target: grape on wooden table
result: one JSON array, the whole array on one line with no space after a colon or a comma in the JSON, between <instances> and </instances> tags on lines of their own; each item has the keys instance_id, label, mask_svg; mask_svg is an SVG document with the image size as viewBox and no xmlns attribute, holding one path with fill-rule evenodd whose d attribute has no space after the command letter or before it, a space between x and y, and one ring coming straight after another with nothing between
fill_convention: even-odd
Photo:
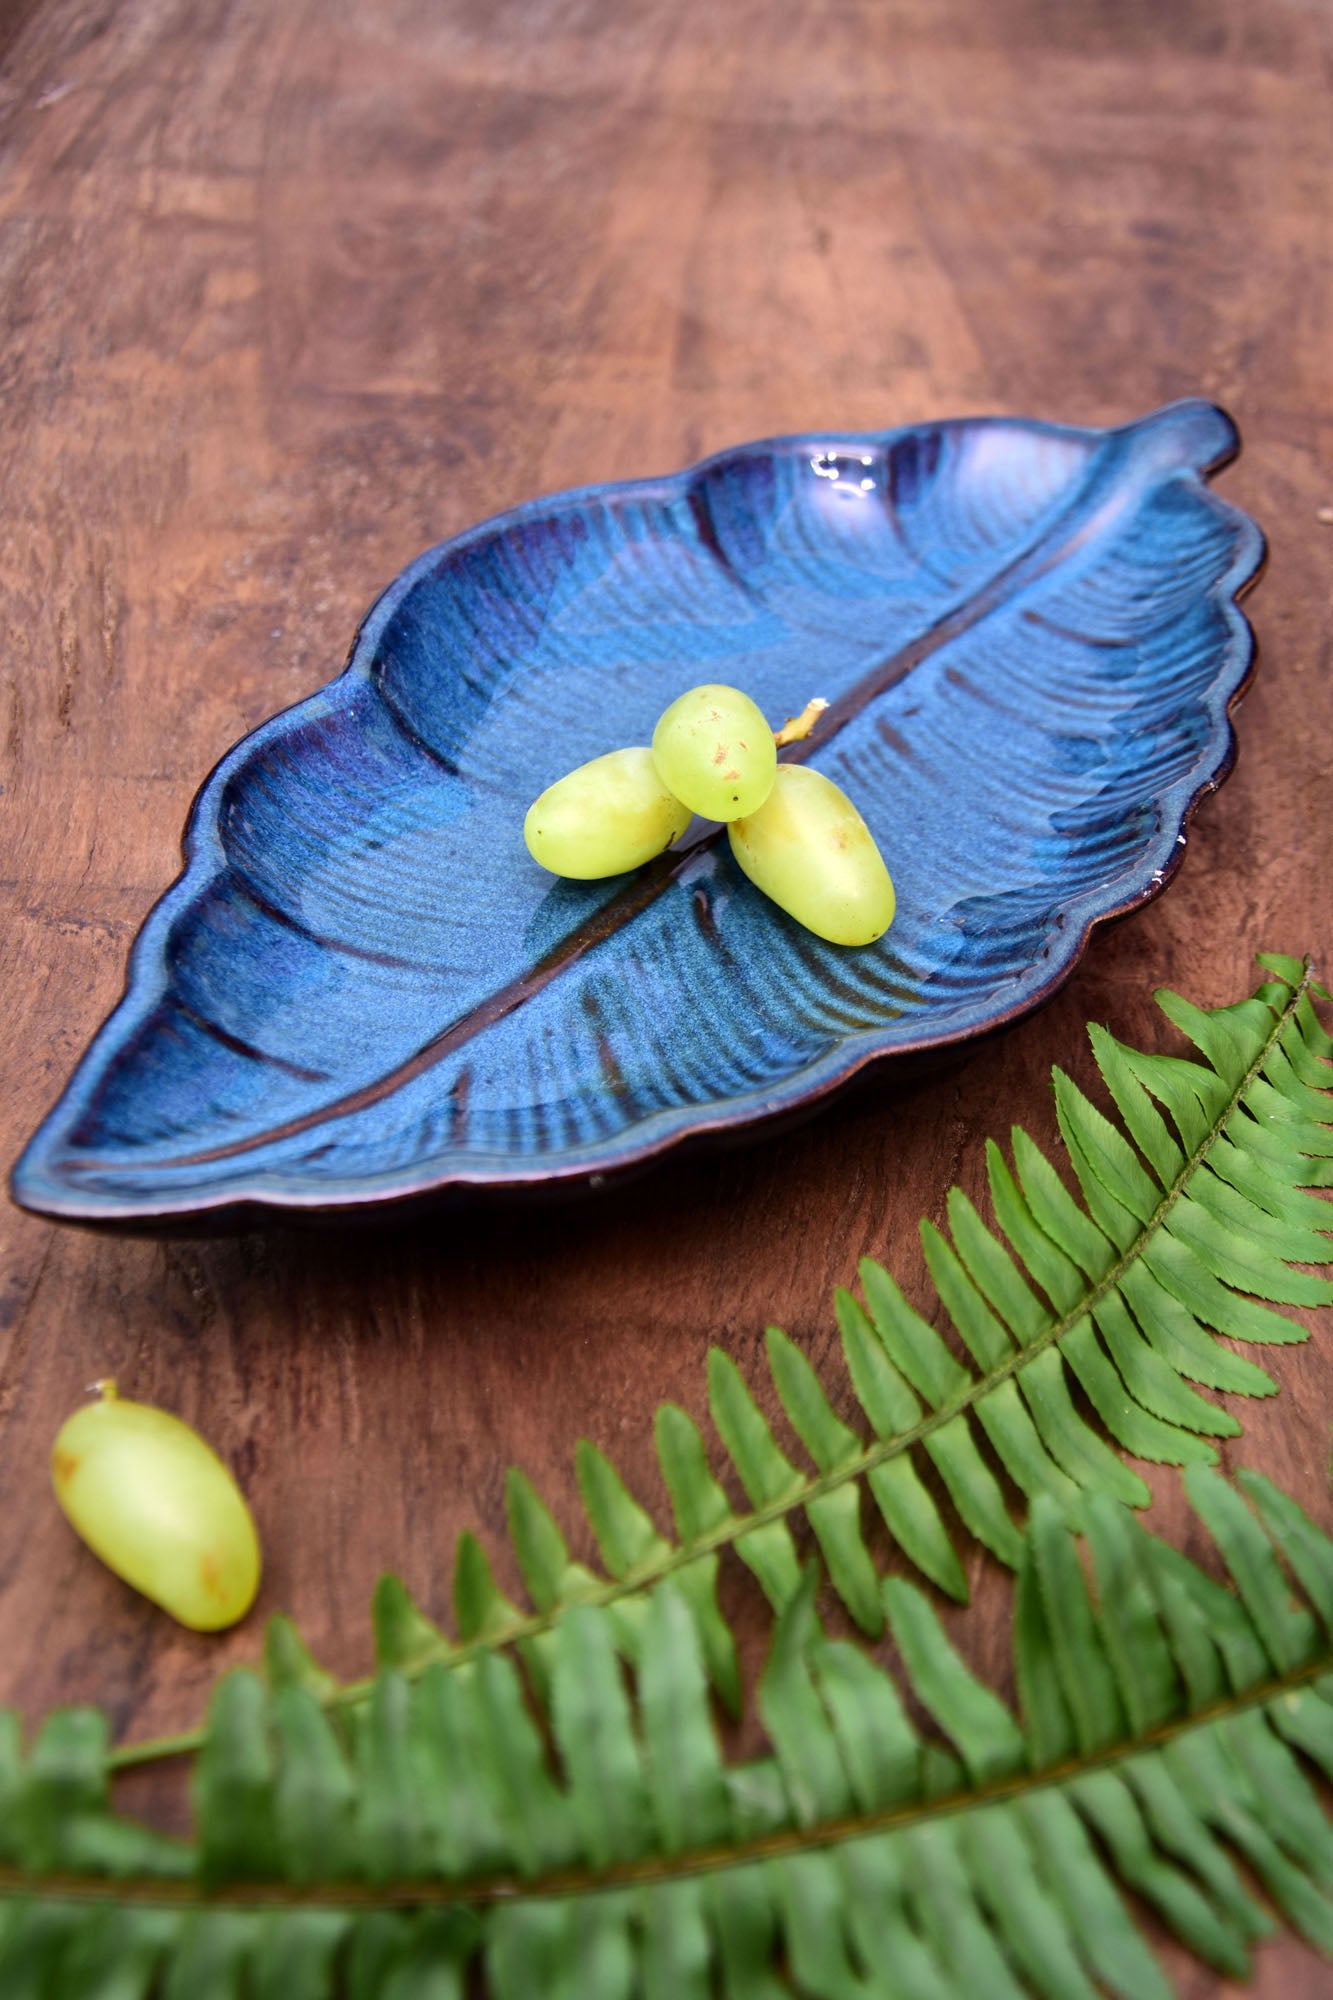
<instances>
[{"instance_id":1,"label":"grape on wooden table","mask_svg":"<svg viewBox=\"0 0 1333 2000\"><path fill-rule=\"evenodd\" d=\"M114 1381L97 1384L102 1396L72 1414L59 1431L52 1450L52 1476L57 1500L81 1539L120 1577L192 1630L216 1630L237 1623L254 1601L260 1578L260 1549L254 1523L236 1483L219 1458L192 1428L166 1411L119 1397Z\"/></svg>"}]
</instances>

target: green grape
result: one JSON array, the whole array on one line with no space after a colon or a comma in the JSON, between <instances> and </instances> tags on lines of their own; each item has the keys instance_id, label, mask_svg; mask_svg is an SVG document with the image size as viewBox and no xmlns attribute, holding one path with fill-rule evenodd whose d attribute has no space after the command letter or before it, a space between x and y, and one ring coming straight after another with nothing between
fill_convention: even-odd
<instances>
[{"instance_id":1,"label":"green grape","mask_svg":"<svg viewBox=\"0 0 1333 2000\"><path fill-rule=\"evenodd\" d=\"M709 819L728 822L758 810L770 793L776 768L776 748L773 733L758 706L741 691L722 685L703 685L683 694L663 712L654 730L652 753L658 772L671 791L694 811Z\"/></svg>"},{"instance_id":2,"label":"green grape","mask_svg":"<svg viewBox=\"0 0 1333 2000\"><path fill-rule=\"evenodd\" d=\"M691 810L669 792L658 774L648 747L633 747L607 753L575 769L543 792L528 810L524 824L524 839L534 860L554 874L575 879L596 879L633 870L662 852L680 836L691 819Z\"/></svg>"},{"instance_id":3,"label":"green grape","mask_svg":"<svg viewBox=\"0 0 1333 2000\"><path fill-rule=\"evenodd\" d=\"M771 792L759 811L733 822L728 829L733 854L745 874L782 909L821 938L847 947L877 940L890 926L896 905L893 884L868 827L844 793L826 777L808 766L781 765Z\"/></svg>"},{"instance_id":4,"label":"green grape","mask_svg":"<svg viewBox=\"0 0 1333 2000\"><path fill-rule=\"evenodd\" d=\"M57 1501L80 1537L116 1574L192 1630L217 1630L237 1622L253 1603L260 1577L260 1548L251 1515L230 1473L194 1430L165 1411L118 1397L115 1382L98 1383L102 1399L78 1410L63 1424L52 1449L52 1475Z\"/></svg>"}]
</instances>

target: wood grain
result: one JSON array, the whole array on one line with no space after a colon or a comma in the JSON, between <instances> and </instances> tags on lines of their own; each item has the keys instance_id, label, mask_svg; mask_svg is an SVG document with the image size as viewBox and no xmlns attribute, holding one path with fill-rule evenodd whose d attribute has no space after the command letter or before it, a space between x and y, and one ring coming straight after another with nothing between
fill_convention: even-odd
<instances>
[{"instance_id":1,"label":"wood grain","mask_svg":"<svg viewBox=\"0 0 1333 2000\"><path fill-rule=\"evenodd\" d=\"M1102 424L1195 391L1227 403L1248 441L1223 489L1264 523L1273 560L1252 606L1265 661L1241 714L1239 771L1195 822L1183 871L1163 900L1095 942L1070 988L1040 1016L906 1090L865 1093L794 1134L664 1168L597 1204L433 1219L397 1229L160 1243L92 1236L0 1215L0 1696L32 1719L56 1702L96 1698L130 1737L188 1725L222 1663L254 1656L265 1614L289 1609L336 1671L365 1667L369 1585L391 1563L434 1613L446 1612L451 1537L470 1524L500 1549L503 1468L519 1460L574 1529L573 1441L582 1434L643 1468L653 1406L669 1396L701 1415L704 1353L717 1340L749 1367L773 1318L824 1358L831 1346L830 1293L865 1251L885 1254L919 1296L918 1216L939 1216L951 1181L980 1192L983 1139L1016 1121L1052 1138L1051 1060L1089 1077L1084 1020L1168 1047L1149 989L1167 981L1205 1003L1239 996L1259 948L1333 955L1331 846L1333 470L1330 14L1306 3L1136 0L429 0L39 0L0 16L0 589L4 592L1 1151L11 1160L116 996L133 931L173 873L192 790L235 736L330 677L367 602L420 548L509 503L566 485L669 469L745 436L997 410ZM46 1497L49 1440L90 1379L103 1374L201 1424L243 1477L262 1527L268 1572L253 1619L221 1642L177 1633L88 1558ZM1333 1316L1274 1358L1284 1394L1247 1410L1239 1456L1281 1478L1327 1524ZM1329 1970L1289 1938L1260 1951L1255 1993L1298 2000L1329 1992ZM977 1560L979 1613L954 1625L979 1666L1004 1673L1006 1588ZM756 1654L762 1619L743 1576L726 1584ZM1231 1991L1174 1954L1183 1993L1202 2000ZM1154 1514L1184 1530L1172 1477Z\"/></svg>"}]
</instances>

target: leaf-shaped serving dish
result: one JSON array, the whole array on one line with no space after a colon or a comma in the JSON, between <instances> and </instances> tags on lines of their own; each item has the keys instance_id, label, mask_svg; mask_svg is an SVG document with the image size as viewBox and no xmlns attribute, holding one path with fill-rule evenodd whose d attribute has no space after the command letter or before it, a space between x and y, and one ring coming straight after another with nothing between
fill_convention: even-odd
<instances>
[{"instance_id":1,"label":"leaf-shaped serving dish","mask_svg":"<svg viewBox=\"0 0 1333 2000\"><path fill-rule=\"evenodd\" d=\"M240 742L205 783L186 829L186 870L148 918L131 955L126 993L15 1170L14 1192L28 1208L85 1221L145 1220L246 1205L332 1209L460 1186L596 1177L698 1136L808 1105L874 1059L957 1041L1017 1017L1069 974L1094 923L1148 900L1175 870L1191 808L1234 758L1228 710L1248 674L1253 642L1235 601L1263 558L1258 528L1203 484L1237 449L1233 425L1215 406L1191 400L1109 432L1006 419L972 419L855 437L818 435L743 445L672 477L581 490L521 506L420 557L373 606L341 678ZM845 788L872 827L897 884L898 918L881 943L851 952L819 942L748 885L716 832L697 835L637 875L593 884L557 882L530 861L521 838L525 807L557 775L613 746L647 742L661 707L684 688L709 678L743 685L776 723L819 693L832 705L803 754Z\"/></svg>"}]
</instances>

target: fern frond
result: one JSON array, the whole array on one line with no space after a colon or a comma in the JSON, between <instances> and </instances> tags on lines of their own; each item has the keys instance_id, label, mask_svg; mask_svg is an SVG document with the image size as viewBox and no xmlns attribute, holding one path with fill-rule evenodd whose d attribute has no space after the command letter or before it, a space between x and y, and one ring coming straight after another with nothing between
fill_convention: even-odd
<instances>
[{"instance_id":1,"label":"fern frond","mask_svg":"<svg viewBox=\"0 0 1333 2000\"><path fill-rule=\"evenodd\" d=\"M923 1221L922 1245L952 1345L873 1259L861 1263L862 1301L839 1289L834 1307L859 1429L840 1416L803 1351L777 1326L766 1334L771 1388L810 1464L788 1458L737 1365L719 1349L708 1356L709 1415L746 1504L735 1506L712 1469L700 1427L674 1404L658 1409L653 1435L676 1534L664 1534L603 1453L585 1439L575 1455L579 1492L604 1568L575 1561L560 1526L526 1476L513 1469L505 1487L511 1543L532 1607L519 1607L499 1590L483 1548L470 1533L459 1538L454 1570L455 1639L429 1622L393 1578L383 1580L374 1618L377 1661L415 1677L437 1662L458 1670L497 1648L517 1647L539 1694L548 1687L554 1630L574 1605L605 1607L622 1656L639 1659L648 1593L669 1578L691 1611L713 1688L736 1713L741 1682L733 1638L716 1602L720 1552L734 1548L779 1613L800 1588L801 1560L792 1524L808 1521L829 1578L857 1625L873 1638L884 1628L881 1576L865 1533L866 1495L896 1546L919 1572L960 1603L968 1596L958 1537L921 1473L931 1463L966 1534L1013 1568L1024 1543L994 1461L1028 1503L1044 1496L1075 1526L1091 1494L1146 1506L1149 1488L1103 1437L1137 1458L1183 1466L1217 1463L1210 1439L1238 1434L1240 1421L1193 1385L1251 1397L1275 1393L1271 1376L1215 1336L1256 1344L1303 1341L1305 1329L1261 1300L1306 1306L1333 1301L1333 1284L1291 1266L1329 1261L1330 1206L1312 1189L1333 1186L1333 1040L1316 1017L1310 962L1262 954L1267 979L1250 1000L1204 1011L1164 989L1156 996L1165 1016L1195 1044L1199 1059L1138 1053L1096 1026L1089 1029L1097 1067L1125 1129L1107 1119L1061 1070L1054 1073L1058 1117L1082 1204L1026 1132L1014 1128L1012 1168L993 1141L986 1150L995 1229L957 1187L948 1196L949 1236ZM200 1731L114 1752L117 1768L199 1748ZM368 1697L369 1680L324 1689L326 1706L355 1707ZM1076 1390L1096 1414L1101 1431L1081 1414Z\"/></svg>"},{"instance_id":2,"label":"fern frond","mask_svg":"<svg viewBox=\"0 0 1333 2000\"><path fill-rule=\"evenodd\" d=\"M1210 1438L1237 1434L1241 1424L1193 1385L1248 1395L1273 1393L1272 1378L1215 1336L1262 1344L1304 1339L1304 1329L1266 1304L1314 1305L1333 1301L1333 1284L1291 1266L1328 1261L1329 1208L1308 1190L1333 1180L1333 1044L1311 1007L1309 965L1267 956L1269 978L1250 1001L1205 1012L1166 991L1157 996L1165 1015L1197 1046L1198 1059L1141 1055L1094 1027L1093 1056L1125 1129L1106 1118L1061 1070L1054 1072L1058 1119L1082 1203L1023 1131L1014 1131L1012 1169L994 1144L987 1150L995 1229L956 1187L948 1198L949 1235L922 1224L925 1257L955 1348L873 1260L862 1263L863 1303L841 1290L834 1304L850 1382L865 1428L844 1421L800 1348L776 1327L766 1337L772 1389L811 1465L790 1459L733 1361L716 1349L709 1357L709 1412L747 1505L736 1509L708 1468L703 1440L682 1410L659 1412L658 1451L675 1512L676 1541L663 1536L600 1453L580 1447L579 1487L608 1575L572 1565L529 1575L537 1498L527 1486L510 1517L520 1561L544 1620L571 1601L617 1604L670 1575L686 1576L716 1685L730 1698L735 1667L711 1607L716 1551L732 1545L779 1611L792 1599L801 1573L792 1521L806 1517L833 1585L857 1624L873 1637L883 1628L880 1576L865 1534L863 1490L906 1558L943 1591L963 1601L968 1593L957 1542L915 1460L930 1459L965 1530L1007 1564L1017 1562L1022 1540L989 1454L1029 1502L1045 1495L1075 1525L1090 1494L1145 1506L1149 1489L1114 1449L1179 1466L1217 1462ZM1075 1390L1093 1407L1102 1429L1082 1416ZM559 1535L543 1508L544 1535Z\"/></svg>"},{"instance_id":3,"label":"fern frond","mask_svg":"<svg viewBox=\"0 0 1333 2000\"><path fill-rule=\"evenodd\" d=\"M716 1349L709 1357L709 1414L748 1504L736 1509L708 1469L704 1441L682 1410L659 1412L657 1448L674 1507L677 1541L663 1537L600 1452L580 1447L579 1487L608 1575L570 1564L529 1575L537 1509L549 1538L560 1533L530 1487L511 1488L511 1524L523 1571L545 1621L570 1601L617 1604L686 1567L717 1687L730 1698L735 1668L710 1606L717 1550L732 1545L779 1611L792 1598L801 1572L791 1522L806 1517L834 1586L857 1624L873 1637L883 1628L880 1578L864 1532L863 1486L894 1542L927 1578L960 1601L968 1594L955 1537L914 1460L931 1460L965 1530L1012 1566L1022 1541L989 1453L1028 1501L1045 1494L1075 1523L1089 1493L1146 1505L1149 1489L1078 1409L1077 1388L1116 1445L1139 1458L1182 1465L1217 1462L1210 1438L1237 1434L1241 1424L1192 1385L1251 1395L1273 1393L1271 1377L1215 1338L1219 1333L1252 1343L1302 1340L1304 1329L1258 1300L1309 1306L1333 1300L1331 1283L1290 1266L1328 1261L1328 1206L1306 1189L1328 1181L1333 1164L1332 1043L1311 1007L1309 966L1269 957L1270 980L1239 1006L1204 1012L1165 991L1157 997L1167 1017L1197 1044L1202 1060L1140 1055L1094 1027L1093 1055L1126 1130L1115 1126L1057 1069L1054 1080L1060 1128L1083 1200L1080 1205L1027 1134L1014 1131L1012 1170L994 1144L987 1151L995 1230L956 1187L948 1197L949 1236L923 1223L924 1256L957 1349L911 1306L886 1270L869 1259L861 1267L864 1304L840 1290L834 1303L848 1374L866 1429L856 1431L837 1413L804 1353L777 1327L766 1336L772 1388L813 1469L792 1463L733 1361Z\"/></svg>"},{"instance_id":4,"label":"fern frond","mask_svg":"<svg viewBox=\"0 0 1333 2000\"><path fill-rule=\"evenodd\" d=\"M330 1718L302 1660L275 1690L242 1668L218 1683L194 1783L197 1845L169 1842L111 1811L104 1725L85 1711L52 1716L24 1757L11 1727L0 1734L0 1992L80 1995L459 1995L479 1964L496 2000L630 1996L871 1996L891 1966L895 1991L940 2000L962 1993L1088 2000L1099 1990L1150 2000L1170 1987L1121 1900L1132 1889L1198 1957L1238 1978L1277 1914L1333 1954L1333 1834L1311 1776L1333 1777L1333 1543L1268 1480L1191 1467L1185 1488L1226 1565L1228 1589L1098 1493L1082 1507L1086 1562L1056 1500L1034 1501L1018 1565L1012 1640L1018 1712L967 1670L918 1586L889 1578L880 1593L908 1689L935 1729L918 1728L891 1678L855 1645L826 1637L815 1614L812 1564L780 1614L758 1699L772 1754L728 1768L718 1748L696 1618L673 1583L644 1603L639 1670L628 1677L613 1616L604 1606L574 1605L551 1634L549 1745L512 1659L490 1652L455 1670L435 1661L416 1682L384 1667L355 1715Z\"/></svg>"}]
</instances>

